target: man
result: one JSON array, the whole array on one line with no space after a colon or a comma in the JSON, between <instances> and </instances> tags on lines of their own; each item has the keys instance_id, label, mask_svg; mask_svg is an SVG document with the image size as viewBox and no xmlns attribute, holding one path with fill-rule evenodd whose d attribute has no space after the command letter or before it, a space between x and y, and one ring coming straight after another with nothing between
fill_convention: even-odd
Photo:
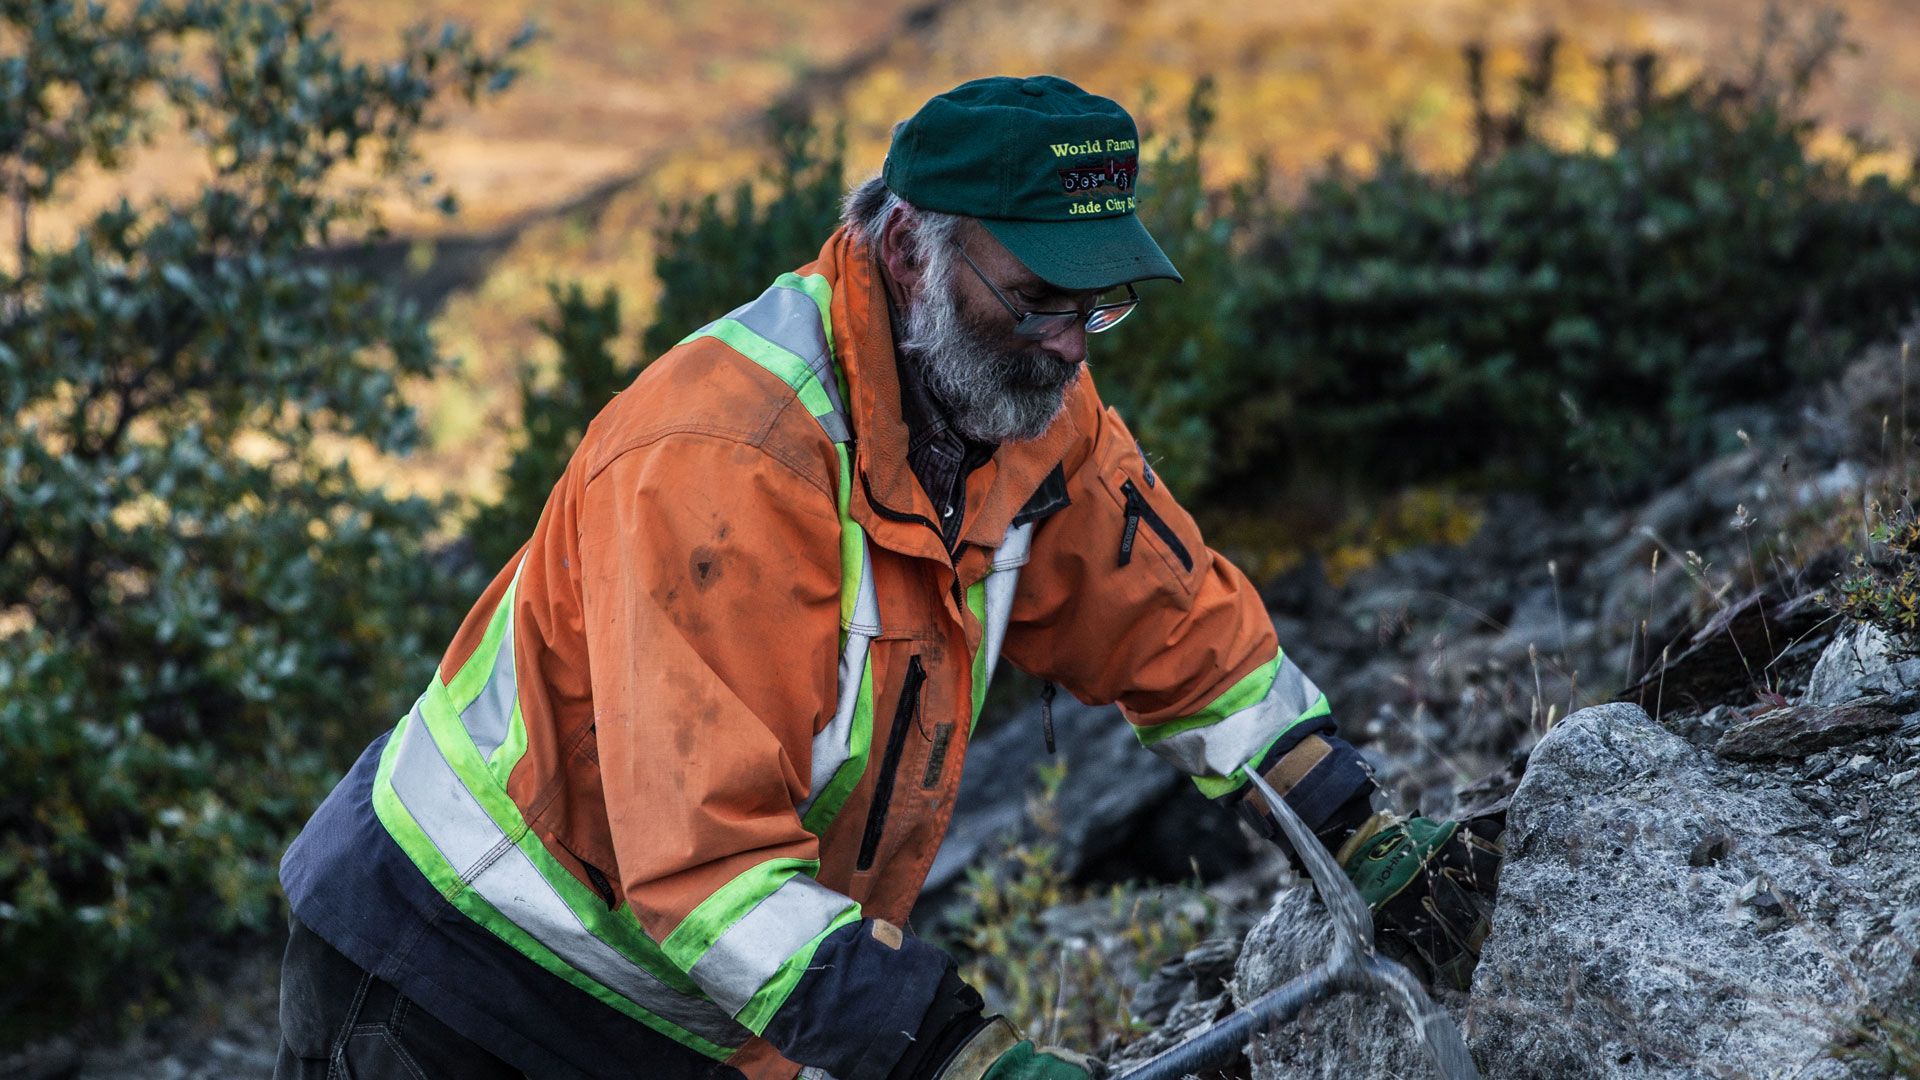
<instances>
[{"instance_id":1,"label":"man","mask_svg":"<svg viewBox=\"0 0 1920 1080\"><path fill-rule=\"evenodd\" d=\"M594 420L525 547L475 605L415 709L368 750L289 851L281 873L296 919L283 982L281 1076L790 1076L806 1065L842 1080L1085 1077L1073 1056L1018 1041L936 948L900 930L949 820L969 735L1001 658L1093 702L1118 701L1144 743L1272 833L1264 804L1247 799L1246 768L1262 769L1374 900L1383 930L1432 976L1456 983L1472 968L1495 852L1453 825L1372 814L1372 785L1354 750L1335 736L1325 699L1283 654L1248 579L1210 551L1083 371L1088 339L1134 310L1134 281L1179 276L1136 218L1137 132L1125 110L1055 77L978 79L934 99L896 131L883 176L856 189L819 258L667 352Z\"/></svg>"}]
</instances>

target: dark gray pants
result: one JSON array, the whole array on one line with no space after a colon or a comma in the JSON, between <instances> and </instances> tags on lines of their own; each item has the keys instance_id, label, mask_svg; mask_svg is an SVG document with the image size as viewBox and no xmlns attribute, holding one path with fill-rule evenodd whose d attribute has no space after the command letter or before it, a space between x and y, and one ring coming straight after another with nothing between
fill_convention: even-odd
<instances>
[{"instance_id":1,"label":"dark gray pants","mask_svg":"<svg viewBox=\"0 0 1920 1080\"><path fill-rule=\"evenodd\" d=\"M519 1080L523 1074L446 1026L388 984L363 970L296 919L293 923L283 965L280 998L281 1041L274 1080Z\"/></svg>"}]
</instances>

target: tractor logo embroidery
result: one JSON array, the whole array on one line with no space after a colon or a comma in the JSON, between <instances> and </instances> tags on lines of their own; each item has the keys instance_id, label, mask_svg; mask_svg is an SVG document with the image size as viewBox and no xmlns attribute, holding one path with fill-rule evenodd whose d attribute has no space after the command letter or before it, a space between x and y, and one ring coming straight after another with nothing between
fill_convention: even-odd
<instances>
[{"instance_id":1,"label":"tractor logo embroidery","mask_svg":"<svg viewBox=\"0 0 1920 1080\"><path fill-rule=\"evenodd\" d=\"M1103 162L1063 169L1058 172L1065 194L1078 194L1109 186L1122 193L1131 191L1139 170L1137 154L1122 158L1107 158Z\"/></svg>"}]
</instances>

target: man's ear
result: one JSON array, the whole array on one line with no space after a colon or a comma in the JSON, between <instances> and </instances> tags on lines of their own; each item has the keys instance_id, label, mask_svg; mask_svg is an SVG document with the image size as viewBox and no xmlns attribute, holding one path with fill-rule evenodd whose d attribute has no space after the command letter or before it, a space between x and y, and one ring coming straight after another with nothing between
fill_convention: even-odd
<instances>
[{"instance_id":1,"label":"man's ear","mask_svg":"<svg viewBox=\"0 0 1920 1080\"><path fill-rule=\"evenodd\" d=\"M895 206L881 232L879 257L887 273L908 297L916 294L924 273L924 268L916 254L912 233L917 223L912 211L904 206Z\"/></svg>"}]
</instances>

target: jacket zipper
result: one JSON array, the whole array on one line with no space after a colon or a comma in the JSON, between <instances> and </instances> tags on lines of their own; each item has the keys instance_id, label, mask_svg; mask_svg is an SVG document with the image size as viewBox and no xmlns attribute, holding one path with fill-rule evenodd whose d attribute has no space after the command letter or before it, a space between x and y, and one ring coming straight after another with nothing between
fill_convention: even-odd
<instances>
[{"instance_id":1,"label":"jacket zipper","mask_svg":"<svg viewBox=\"0 0 1920 1080\"><path fill-rule=\"evenodd\" d=\"M1173 531L1153 509L1131 480L1123 481L1122 492L1126 500L1125 521L1119 552L1119 566L1127 566L1130 562L1139 524L1144 520L1166 545L1187 571L1192 571L1193 565L1191 554Z\"/></svg>"},{"instance_id":2,"label":"jacket zipper","mask_svg":"<svg viewBox=\"0 0 1920 1080\"><path fill-rule=\"evenodd\" d=\"M904 523L915 523L923 525L935 534L940 539L943 549L947 548L944 530L931 519L916 513L897 510L883 504L875 497L870 481L865 472L861 472L860 476L863 490L871 507L882 517L888 520Z\"/></svg>"},{"instance_id":3,"label":"jacket zipper","mask_svg":"<svg viewBox=\"0 0 1920 1080\"><path fill-rule=\"evenodd\" d=\"M884 827L907 732L918 711L919 694L925 675L920 656L916 654L910 657L881 770L877 778L855 870L865 871L871 868Z\"/></svg>"}]
</instances>

